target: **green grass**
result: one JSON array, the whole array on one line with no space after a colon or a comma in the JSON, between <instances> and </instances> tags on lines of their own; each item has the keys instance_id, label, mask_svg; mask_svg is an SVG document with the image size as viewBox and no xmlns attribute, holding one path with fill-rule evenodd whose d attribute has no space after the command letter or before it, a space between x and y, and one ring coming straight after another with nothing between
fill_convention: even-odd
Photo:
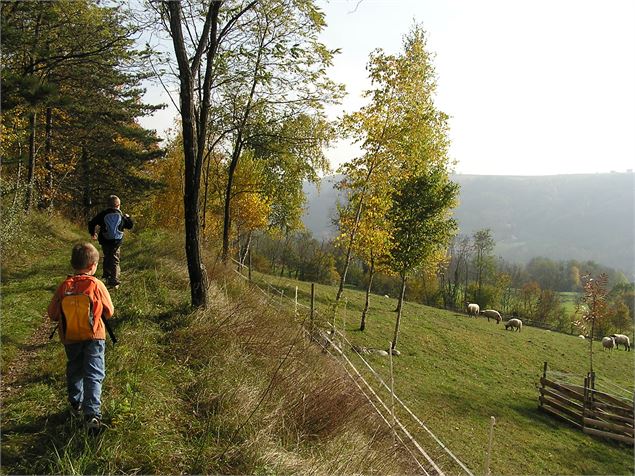
<instances>
[{"instance_id":1,"label":"green grass","mask_svg":"<svg viewBox=\"0 0 635 476\"><path fill-rule=\"evenodd\" d=\"M68 270L70 255L64 244L80 239L81 235L77 228L69 228L68 223L56 217L33 215L22 222L19 232L12 236L10 241L2 243L3 254L2 261L2 299L1 372L5 374L7 362L12 360L35 328L42 323L49 302L57 284L49 279L51 275L63 276Z\"/></svg>"},{"instance_id":2,"label":"green grass","mask_svg":"<svg viewBox=\"0 0 635 476\"><path fill-rule=\"evenodd\" d=\"M574 315L576 308L576 301L580 298L580 293L574 292L560 292L559 294L562 304L565 309L566 314L570 316Z\"/></svg>"},{"instance_id":3,"label":"green grass","mask_svg":"<svg viewBox=\"0 0 635 476\"><path fill-rule=\"evenodd\" d=\"M188 305L190 296L180 237L149 229L136 235L128 234L122 250L123 286L112 295L115 306L114 330L120 342L114 346L107 340L106 359L107 374L102 395L102 411L106 430L96 438L87 435L80 421L72 418L66 403L64 350L57 337L37 347L25 373L18 379L21 386L2 401L2 474L338 474L347 473L412 474L414 466L401 449L394 449L391 434L364 402L335 363L306 342L294 317L271 306L259 292L254 292L209 261L206 269L216 269L217 275L211 284L209 309L193 312ZM36 216L26 229L45 231L33 234L27 251L15 245L13 257L21 257L3 271L2 295L10 294L2 303L3 361L11 369L17 352L41 321L53 290L66 274L72 241L87 238L84 231L64 222L47 228L48 217ZM34 309L34 314L17 326L24 309ZM52 229L65 230L57 236Z\"/></svg>"},{"instance_id":4,"label":"green grass","mask_svg":"<svg viewBox=\"0 0 635 476\"><path fill-rule=\"evenodd\" d=\"M589 367L588 342L577 337L525 326L521 333L506 331L503 325L417 304L405 303L398 343L401 356L394 359L396 393L475 474L482 471L491 415L496 418L491 469L494 474L633 474L634 468L632 448L609 441L593 438L538 411L538 387L544 361L551 370L573 374L580 386ZM358 331L364 293L348 289L337 313L336 324L353 344L386 349L393 335L396 300L373 295L365 333ZM621 351L603 352L598 342L594 344L594 366L600 385L607 381L632 391L634 384L633 367L635 353ZM265 281L285 291L284 295L293 298L297 285L300 302L309 303L310 284L282 278L257 274L255 278L266 290ZM316 306L322 322L332 319L335 287L316 285ZM369 360L385 381L389 382L389 364L386 357L368 356ZM441 451L430 451L450 469L451 464ZM422 432L418 436L432 446Z\"/></svg>"}]
</instances>

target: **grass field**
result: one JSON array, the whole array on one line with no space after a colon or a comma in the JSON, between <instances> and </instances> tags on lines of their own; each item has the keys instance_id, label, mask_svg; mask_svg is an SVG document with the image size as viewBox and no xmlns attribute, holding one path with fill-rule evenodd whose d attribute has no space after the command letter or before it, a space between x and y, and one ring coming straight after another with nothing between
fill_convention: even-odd
<instances>
[{"instance_id":1,"label":"grass field","mask_svg":"<svg viewBox=\"0 0 635 476\"><path fill-rule=\"evenodd\" d=\"M13 248L4 247L2 282L2 385L0 474L368 474L397 475L414 473L414 465L404 450L394 447L392 434L353 388L341 367L305 341L303 333L290 314L278 312L259 291L247 287L210 259L205 265L214 272L210 284L210 303L207 309L192 310L182 240L178 235L156 230L128 233L122 251L122 287L112 294L115 310L113 328L120 342L106 344L106 376L102 397L104 432L97 436L88 436L80 419L71 416L66 399L64 350L57 337L47 339L53 326L43 315L56 286L69 271L69 257L72 241L88 238L84 229L45 215L33 214L22 233L28 240L13 242Z\"/></svg>"},{"instance_id":2,"label":"grass field","mask_svg":"<svg viewBox=\"0 0 635 476\"><path fill-rule=\"evenodd\" d=\"M491 415L496 418L491 468L492 474L634 474L633 451L631 447L591 437L540 412L538 408L538 385L545 360L551 370L569 374L569 378L581 384L589 366L589 342L577 337L525 326L521 333L506 331L503 325L417 304L406 303L397 347L402 354L394 360L395 392L474 473L482 473ZM347 288L344 301L339 308L334 324L356 345L386 349L393 335L396 300L373 295L365 332L358 331L364 293ZM594 365L600 388L634 390L634 353L622 351L603 352L598 342L594 344ZM290 307L297 285L299 301L306 305L310 298L310 284L289 279L256 274L254 280L267 290L266 282L283 292ZM316 308L322 321L332 319L335 287L316 285ZM369 360L385 381L389 381L389 363L387 357L369 356ZM454 470L443 451L430 450L452 474ZM418 437L432 449L435 445L420 431Z\"/></svg>"}]
</instances>

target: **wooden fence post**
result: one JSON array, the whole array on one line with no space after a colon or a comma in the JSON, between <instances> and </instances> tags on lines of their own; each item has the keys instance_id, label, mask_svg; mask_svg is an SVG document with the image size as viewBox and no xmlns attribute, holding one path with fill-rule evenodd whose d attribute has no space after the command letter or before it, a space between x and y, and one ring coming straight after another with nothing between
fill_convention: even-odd
<instances>
[{"instance_id":1,"label":"wooden fence post","mask_svg":"<svg viewBox=\"0 0 635 476\"><path fill-rule=\"evenodd\" d=\"M315 283L311 283L311 294L310 315L310 330L313 331L314 318L315 302Z\"/></svg>"},{"instance_id":2,"label":"wooden fence post","mask_svg":"<svg viewBox=\"0 0 635 476\"><path fill-rule=\"evenodd\" d=\"M489 476L490 474L491 452L493 440L493 434L494 428L496 421L494 416L491 416L490 425L490 429L488 446L484 474L485 476Z\"/></svg>"},{"instance_id":3,"label":"wooden fence post","mask_svg":"<svg viewBox=\"0 0 635 476\"><path fill-rule=\"evenodd\" d=\"M252 280L252 264L251 253L251 249L249 249L248 252L248 279L250 283Z\"/></svg>"},{"instance_id":4,"label":"wooden fence post","mask_svg":"<svg viewBox=\"0 0 635 476\"><path fill-rule=\"evenodd\" d=\"M542 393L541 391L541 395L544 395L545 383L547 371L547 363L545 360L543 367L543 372L541 382L541 387L543 391ZM543 400L539 398L539 407L543 407Z\"/></svg>"},{"instance_id":5,"label":"wooden fence post","mask_svg":"<svg viewBox=\"0 0 635 476\"><path fill-rule=\"evenodd\" d=\"M587 375L584 379L584 397L582 401L582 431L584 431L585 424L584 421L587 415L587 407L589 403L589 378L588 373Z\"/></svg>"},{"instance_id":6,"label":"wooden fence post","mask_svg":"<svg viewBox=\"0 0 635 476\"><path fill-rule=\"evenodd\" d=\"M391 403L391 412L392 420L393 432L395 432L395 426L396 422L394 410L394 384L393 361L393 355L392 350L393 346L391 341L389 344L389 352L390 374L390 381Z\"/></svg>"},{"instance_id":7,"label":"wooden fence post","mask_svg":"<svg viewBox=\"0 0 635 476\"><path fill-rule=\"evenodd\" d=\"M298 314L298 286L295 286L295 290L294 309L294 313L296 317Z\"/></svg>"}]
</instances>

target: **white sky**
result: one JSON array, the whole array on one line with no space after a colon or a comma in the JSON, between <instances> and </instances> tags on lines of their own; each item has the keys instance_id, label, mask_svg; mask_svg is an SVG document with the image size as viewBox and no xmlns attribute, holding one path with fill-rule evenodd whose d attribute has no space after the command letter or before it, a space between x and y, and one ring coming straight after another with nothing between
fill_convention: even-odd
<instances>
[{"instance_id":1,"label":"white sky","mask_svg":"<svg viewBox=\"0 0 635 476\"><path fill-rule=\"evenodd\" d=\"M342 49L331 71L333 79L345 83L349 94L341 106L330 111L332 117L362 106L361 91L369 87L365 68L370 51L379 47L390 53L399 53L403 36L415 21L420 22L428 33L428 50L436 54L434 62L438 78L437 106L451 116L451 157L457 161L456 172L476 174L536 175L622 171L635 168L635 0L426 0L317 0L326 13L327 27L321 38L329 47ZM342 143L326 152L334 167L360 153L356 147ZM162 133L173 125L174 108L169 108L143 124ZM160 91L150 91L147 99L156 101ZM169 102L165 96L160 101Z\"/></svg>"}]
</instances>

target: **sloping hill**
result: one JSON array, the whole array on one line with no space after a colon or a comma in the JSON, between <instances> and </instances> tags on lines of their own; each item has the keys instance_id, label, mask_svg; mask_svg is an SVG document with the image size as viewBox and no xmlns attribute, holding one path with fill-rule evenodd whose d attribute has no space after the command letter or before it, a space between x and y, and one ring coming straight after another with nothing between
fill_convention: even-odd
<instances>
[{"instance_id":1,"label":"sloping hill","mask_svg":"<svg viewBox=\"0 0 635 476\"><path fill-rule=\"evenodd\" d=\"M393 359L395 392L444 444L475 474L481 474L488 440L490 416L497 418L491 467L492 474L505 475L566 474L633 474L632 448L605 440L596 439L543 413L538 409L539 381L545 360L549 363L549 369L568 376L570 382L581 386L589 366L589 342L578 337L525 326L521 332L506 331L503 325L478 318L408 302L404 306L397 347L402 355ZM396 300L372 294L366 330L359 332L360 317L366 293L348 288L335 320L332 315L336 287L315 284L316 322L323 325L331 322L357 347L387 349L394 330ZM598 378L598 389L629 390L631 398L634 386L633 368L635 353L623 351L602 352L600 343L595 341L593 366ZM295 296L296 285L300 301L308 305L312 284L291 279L258 274L256 279L282 302L282 296ZM430 455L450 474L461 474L459 470L429 434L416 426L410 429ZM374 354L364 354L384 382L391 382L389 358ZM377 379L356 356L350 345L343 348L369 380L376 383ZM380 395L390 402L390 394L384 390ZM407 417L397 409L398 418Z\"/></svg>"},{"instance_id":2,"label":"sloping hill","mask_svg":"<svg viewBox=\"0 0 635 476\"><path fill-rule=\"evenodd\" d=\"M146 230L139 235L128 234L122 252L122 287L112 293L115 306L114 330L119 340L115 346L107 340L102 412L106 430L96 437L88 436L79 418L73 418L66 403L64 350L57 337L47 340L52 326L42 316L57 284L67 274L72 241L87 238L85 231L61 220L33 214L20 225L29 247L21 250L19 240L13 243L10 263L3 259L2 294L2 474L338 474L349 473L412 474L417 468L402 447L394 447L392 434L341 369L317 348L308 344L294 314L276 308L267 298L218 266L211 282L209 309L192 312L188 305L189 293L182 238L159 230Z\"/></svg>"},{"instance_id":3,"label":"sloping hill","mask_svg":"<svg viewBox=\"0 0 635 476\"><path fill-rule=\"evenodd\" d=\"M452 178L461 186L459 207L454 211L461 233L470 235L479 229L490 228L497 243L495 253L512 262L524 263L533 257L542 256L557 260L576 259L582 261L591 260L623 271L631 278L635 277L634 173L612 173L607 174L567 175L524 177L520 176L494 176L456 175ZM308 209L304 219L307 227L319 238L333 236L335 230L330 224L329 216L333 214L338 192L331 185L339 179L332 175L324 181L319 192L312 186L305 187L308 199Z\"/></svg>"}]
</instances>

